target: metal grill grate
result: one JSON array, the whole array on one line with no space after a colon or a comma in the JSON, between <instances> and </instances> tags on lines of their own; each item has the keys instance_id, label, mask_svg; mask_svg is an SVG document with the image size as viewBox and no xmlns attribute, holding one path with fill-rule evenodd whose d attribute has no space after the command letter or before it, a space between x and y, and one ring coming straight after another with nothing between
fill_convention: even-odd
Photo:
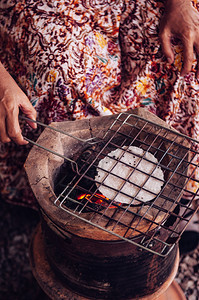
<instances>
[{"instance_id":1,"label":"metal grill grate","mask_svg":"<svg viewBox=\"0 0 199 300\"><path fill-rule=\"evenodd\" d=\"M177 242L196 211L193 206L199 190L194 193L187 189L187 183L191 181L197 188L198 180L193 176L198 168L197 157L198 142L186 136L142 118L134 114L122 113L117 116L103 136L79 141L84 145L82 153L77 153L74 157L66 159L55 182L55 191L57 198L54 204L70 214L111 234L161 256L166 256ZM148 192L147 184L151 179L151 184L161 184L161 189L155 193L152 186L150 190L150 199L143 199ZM137 160L132 166L130 161L122 160L123 155L135 155ZM140 187L138 182L132 181L131 177L133 173L144 178ZM107 157L113 162L110 168L106 169L98 163L103 160L108 163ZM116 184L107 185L107 177L119 182L120 187L116 188ZM140 168L141 163L146 166L148 162L153 167L149 174L145 168ZM124 186L128 183L129 188L134 190L134 194L129 196ZM158 168L163 174L163 180L155 175ZM131 147L142 149L138 154L132 153ZM108 190L114 196L108 197L101 192ZM128 168L128 176L123 177L122 169ZM149 156L149 152L157 159L152 162ZM103 179L97 180L100 172L104 174ZM119 149L118 155L110 154ZM125 204L122 199L128 199ZM115 167L119 167L115 173Z\"/></svg>"}]
</instances>

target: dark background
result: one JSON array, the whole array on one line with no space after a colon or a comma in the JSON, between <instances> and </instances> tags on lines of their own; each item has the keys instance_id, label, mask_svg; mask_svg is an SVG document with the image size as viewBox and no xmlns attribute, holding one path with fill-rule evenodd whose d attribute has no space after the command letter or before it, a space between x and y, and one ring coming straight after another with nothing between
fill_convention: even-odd
<instances>
[{"instance_id":1,"label":"dark background","mask_svg":"<svg viewBox=\"0 0 199 300\"><path fill-rule=\"evenodd\" d=\"M29 263L29 244L32 233L39 221L39 213L29 208L14 206L1 201L0 204L0 300L35 300L44 299L44 295L33 276L31 270Z\"/></svg>"}]
</instances>

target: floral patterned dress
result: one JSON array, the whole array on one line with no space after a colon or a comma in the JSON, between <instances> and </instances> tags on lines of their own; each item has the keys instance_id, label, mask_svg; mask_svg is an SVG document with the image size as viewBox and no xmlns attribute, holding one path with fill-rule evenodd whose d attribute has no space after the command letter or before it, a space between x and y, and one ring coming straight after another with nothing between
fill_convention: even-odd
<instances>
[{"instance_id":1,"label":"floral patterned dress","mask_svg":"<svg viewBox=\"0 0 199 300\"><path fill-rule=\"evenodd\" d=\"M147 108L178 130L196 139L199 137L199 84L195 77L196 60L193 66L192 72L185 77L180 76L183 58L182 53L182 47L179 41L173 41L173 47L175 54L175 60L172 65L168 64L162 52L158 36L159 21L164 9L164 1L147 0L59 0L1 0L0 5L0 59L6 68L25 92L38 113L38 119L48 124L53 121L73 120L118 113L142 106ZM30 189L23 166L25 160L31 146L18 146L14 143L0 144L0 190L3 198L11 202L36 207L36 201ZM191 182L189 188L195 191L198 187ZM39 134L29 130L32 137ZM193 4L197 8L196 0Z\"/></svg>"}]
</instances>

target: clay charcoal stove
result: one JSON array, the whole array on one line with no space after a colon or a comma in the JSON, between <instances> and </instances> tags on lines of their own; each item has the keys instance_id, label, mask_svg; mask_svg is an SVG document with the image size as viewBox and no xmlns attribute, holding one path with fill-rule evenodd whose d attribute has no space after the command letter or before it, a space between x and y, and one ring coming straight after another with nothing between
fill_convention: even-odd
<instances>
[{"instance_id":1,"label":"clay charcoal stove","mask_svg":"<svg viewBox=\"0 0 199 300\"><path fill-rule=\"evenodd\" d=\"M52 299L61 299L56 295L61 288L63 299L135 299L144 297L148 295L158 295L170 285L175 275L178 258L178 248L177 244L183 232L196 210L192 205L197 194L193 194L187 190L187 184L197 166L194 159L197 153L195 146L196 142L170 128L166 123L144 109L137 109L130 112L112 116L100 117L85 120L54 123L46 127L38 139L31 151L25 165L30 184L39 204L41 213L41 225L38 229L32 244L32 258L33 272L43 288ZM186 192L189 198L186 205L181 201L182 195ZM41 257L37 257L36 252L41 254L46 271L40 269Z\"/></svg>"}]
</instances>

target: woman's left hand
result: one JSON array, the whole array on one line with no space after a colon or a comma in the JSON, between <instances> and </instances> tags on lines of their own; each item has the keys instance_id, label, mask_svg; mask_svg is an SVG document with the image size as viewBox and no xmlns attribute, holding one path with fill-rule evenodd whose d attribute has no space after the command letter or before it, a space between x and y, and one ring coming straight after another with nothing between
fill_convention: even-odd
<instances>
[{"instance_id":1,"label":"woman's left hand","mask_svg":"<svg viewBox=\"0 0 199 300\"><path fill-rule=\"evenodd\" d=\"M194 57L194 51L199 57L199 14L197 10L193 7L190 0L166 0L165 12L160 23L160 38L163 52L167 58L169 63L172 63L174 60L174 55L171 44L171 37L178 37L181 41L183 45L183 52L184 58L183 67L181 71L181 75L183 76L190 72L192 68ZM199 69L197 73L197 78L199 78Z\"/></svg>"}]
</instances>

